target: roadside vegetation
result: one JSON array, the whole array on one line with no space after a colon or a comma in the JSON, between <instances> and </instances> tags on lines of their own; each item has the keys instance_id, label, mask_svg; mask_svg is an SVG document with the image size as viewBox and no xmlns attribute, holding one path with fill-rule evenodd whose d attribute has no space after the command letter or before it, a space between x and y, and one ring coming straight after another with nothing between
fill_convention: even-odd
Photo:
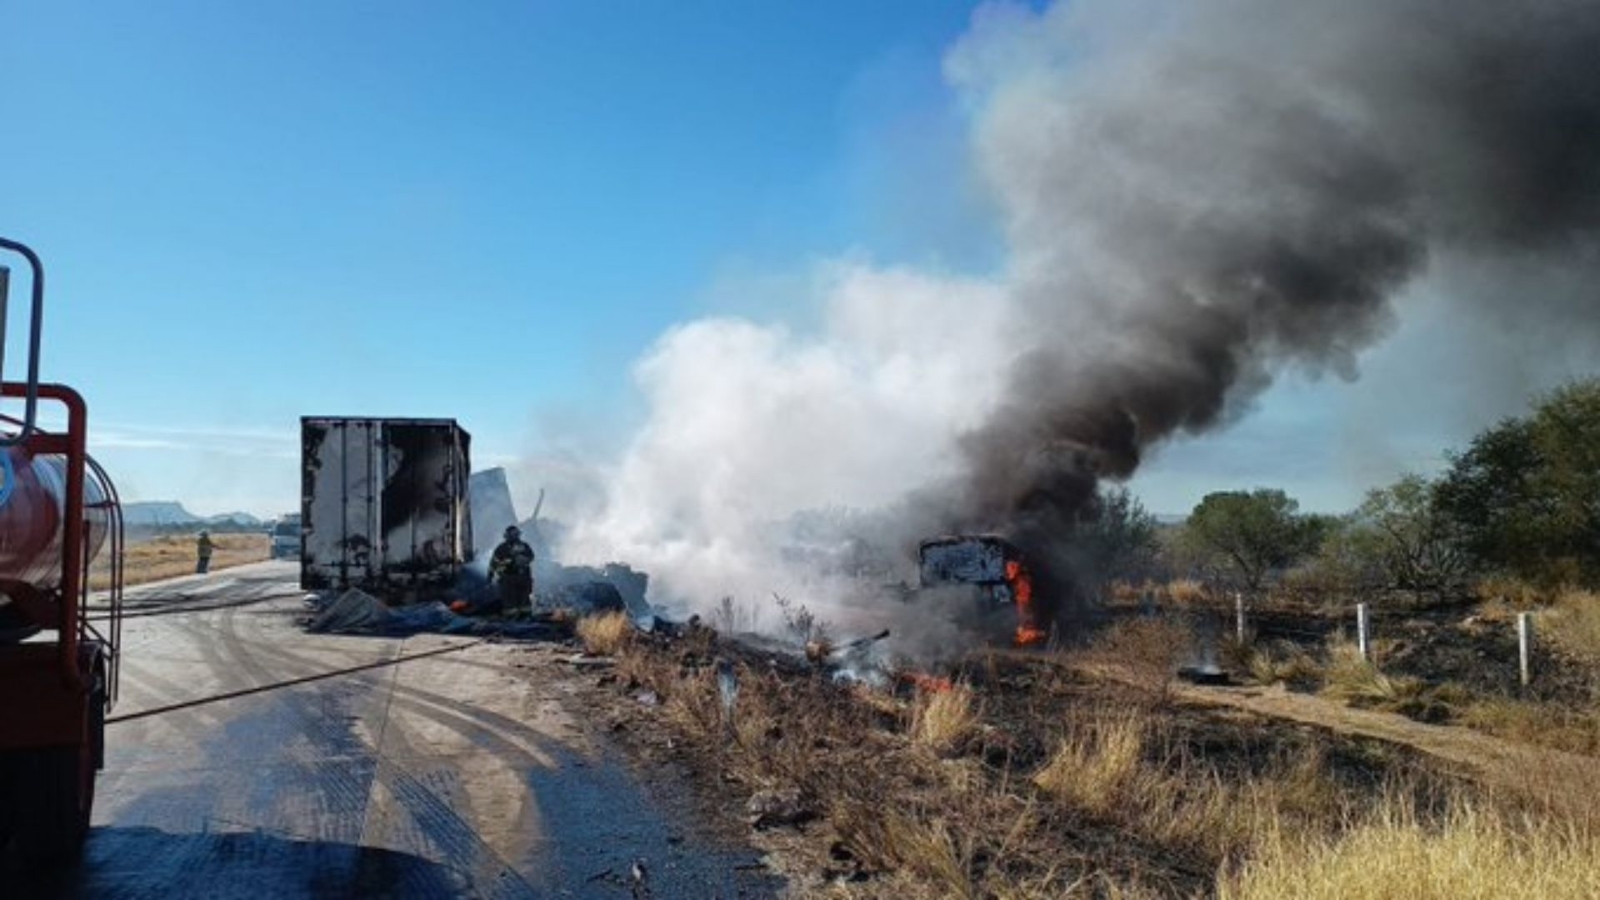
<instances>
[{"instance_id":1,"label":"roadside vegetation","mask_svg":"<svg viewBox=\"0 0 1600 900\"><path fill-rule=\"evenodd\" d=\"M750 801L751 820L769 849L778 849L797 895L849 897L1331 897L1594 896L1599 876L1592 860L1600 848L1600 785L1588 785L1580 802L1551 803L1531 785L1500 785L1493 791L1444 771L1417 754L1376 741L1342 737L1258 717L1191 706L1139 679L1099 679L1093 673L1135 639L1123 631L1106 644L1066 653L979 652L955 669L951 682L895 691L840 683L816 673L777 670L705 628L681 638L640 637L622 650L613 684L613 727L657 754ZM718 683L716 659L735 670L738 688L732 700ZM769 812L784 797L781 816Z\"/></svg>"},{"instance_id":2,"label":"roadside vegetation","mask_svg":"<svg viewBox=\"0 0 1600 900\"><path fill-rule=\"evenodd\" d=\"M1331 699L1431 722L1467 726L1512 739L1573 752L1600 754L1600 450L1600 379L1573 383L1538 399L1527 415L1505 420L1474 438L1436 478L1413 474L1371 491L1357 509L1344 516L1306 515L1285 492L1268 488L1216 492L1203 498L1185 522L1157 529L1145 568L1108 583L1102 591L1105 609L1148 610L1153 605L1211 619L1214 634L1230 636L1218 652L1237 679L1319 693ZM1529 613L1533 634L1530 684L1521 683L1516 621L1519 613ZM1355 649L1356 606L1363 602L1372 618L1373 655L1364 661ZM1236 603L1246 607L1247 640L1232 640Z\"/></svg>"},{"instance_id":3,"label":"roadside vegetation","mask_svg":"<svg viewBox=\"0 0 1600 900\"><path fill-rule=\"evenodd\" d=\"M124 556L125 584L129 586L193 574L196 566L196 534L162 536L128 543ZM270 555L270 538L265 534L213 534L214 549L210 567L211 571L267 560ZM91 589L103 589L109 585L109 562L103 553L95 562L90 571Z\"/></svg>"}]
</instances>

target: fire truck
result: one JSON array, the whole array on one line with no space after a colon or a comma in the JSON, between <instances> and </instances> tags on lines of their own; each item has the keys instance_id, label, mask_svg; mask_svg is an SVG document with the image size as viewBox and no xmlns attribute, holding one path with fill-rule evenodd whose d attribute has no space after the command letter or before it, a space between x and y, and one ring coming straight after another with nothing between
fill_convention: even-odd
<instances>
[{"instance_id":1,"label":"fire truck","mask_svg":"<svg viewBox=\"0 0 1600 900\"><path fill-rule=\"evenodd\" d=\"M19 257L31 272L31 291L23 378L7 381L5 354L11 270L0 264L0 852L8 852L12 841L25 860L38 863L67 860L79 853L89 827L97 771L103 766L105 719L116 693L121 614L122 521L116 491L103 469L86 453L87 411L83 398L70 387L39 380L44 274L39 257L23 244L0 238L0 262Z\"/></svg>"}]
</instances>

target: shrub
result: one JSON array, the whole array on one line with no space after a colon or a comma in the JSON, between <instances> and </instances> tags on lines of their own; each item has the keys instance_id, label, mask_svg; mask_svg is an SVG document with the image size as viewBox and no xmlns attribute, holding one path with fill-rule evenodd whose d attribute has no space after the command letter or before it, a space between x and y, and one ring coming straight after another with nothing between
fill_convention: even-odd
<instances>
[{"instance_id":1,"label":"shrub","mask_svg":"<svg viewBox=\"0 0 1600 900\"><path fill-rule=\"evenodd\" d=\"M1134 618L1115 623L1097 638L1086 653L1088 660L1117 668L1127 674L1131 683L1155 703L1165 702L1179 666L1190 658L1193 650L1193 636L1187 628L1178 622L1167 618Z\"/></svg>"},{"instance_id":2,"label":"shrub","mask_svg":"<svg viewBox=\"0 0 1600 900\"><path fill-rule=\"evenodd\" d=\"M1266 685L1281 683L1297 687L1305 687L1320 683L1324 675L1323 666L1303 649L1293 644L1281 642L1273 645L1245 648L1244 669L1255 682Z\"/></svg>"}]
</instances>

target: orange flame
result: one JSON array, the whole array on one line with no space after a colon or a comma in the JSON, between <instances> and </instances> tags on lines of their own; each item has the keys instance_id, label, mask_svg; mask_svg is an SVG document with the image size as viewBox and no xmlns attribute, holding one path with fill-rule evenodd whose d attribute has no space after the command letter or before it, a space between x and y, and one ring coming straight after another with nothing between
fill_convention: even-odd
<instances>
[{"instance_id":1,"label":"orange flame","mask_svg":"<svg viewBox=\"0 0 1600 900\"><path fill-rule=\"evenodd\" d=\"M1015 644L1020 647L1036 646L1044 643L1048 638L1046 631L1039 627L1037 611L1033 601L1033 586L1030 574L1020 561L1013 560L1006 562L1006 578L1011 587L1016 608L1018 623L1015 638Z\"/></svg>"}]
</instances>

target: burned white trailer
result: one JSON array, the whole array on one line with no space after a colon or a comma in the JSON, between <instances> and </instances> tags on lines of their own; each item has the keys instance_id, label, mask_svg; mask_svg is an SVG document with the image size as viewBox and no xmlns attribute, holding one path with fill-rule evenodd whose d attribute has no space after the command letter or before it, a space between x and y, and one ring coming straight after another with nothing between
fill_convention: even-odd
<instances>
[{"instance_id":1,"label":"burned white trailer","mask_svg":"<svg viewBox=\"0 0 1600 900\"><path fill-rule=\"evenodd\" d=\"M1008 605L1014 602L1013 573L1019 554L1016 548L1003 538L993 535L956 535L924 540L919 546L919 570L921 586L925 589L969 586L990 606Z\"/></svg>"},{"instance_id":2,"label":"burned white trailer","mask_svg":"<svg viewBox=\"0 0 1600 900\"><path fill-rule=\"evenodd\" d=\"M306 590L341 590L356 588L392 599L407 599L440 594L454 584L462 566L473 559L474 547L469 501L470 437L453 419L303 417L302 422L302 520L301 585Z\"/></svg>"}]
</instances>

